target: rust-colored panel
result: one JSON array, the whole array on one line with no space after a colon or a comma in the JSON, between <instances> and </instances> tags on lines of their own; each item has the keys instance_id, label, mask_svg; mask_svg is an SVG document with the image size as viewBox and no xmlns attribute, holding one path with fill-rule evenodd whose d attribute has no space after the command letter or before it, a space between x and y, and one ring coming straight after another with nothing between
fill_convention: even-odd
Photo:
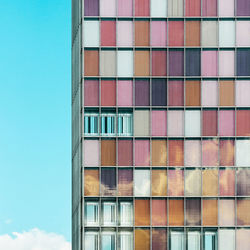
<instances>
[{"instance_id":1,"label":"rust-colored panel","mask_svg":"<svg viewBox=\"0 0 250 250\"><path fill-rule=\"evenodd\" d=\"M84 195L87 196L99 196L99 171L94 169L85 169L84 174Z\"/></svg>"},{"instance_id":2,"label":"rust-colored panel","mask_svg":"<svg viewBox=\"0 0 250 250\"><path fill-rule=\"evenodd\" d=\"M220 106L234 106L235 101L234 94L234 81L220 81L220 87L219 85L220 93Z\"/></svg>"},{"instance_id":3,"label":"rust-colored panel","mask_svg":"<svg viewBox=\"0 0 250 250\"><path fill-rule=\"evenodd\" d=\"M200 85L200 81L186 81L186 87L185 91L186 95L186 106L199 106L201 105L200 90L201 90Z\"/></svg>"},{"instance_id":4,"label":"rust-colored panel","mask_svg":"<svg viewBox=\"0 0 250 250\"><path fill-rule=\"evenodd\" d=\"M87 76L98 76L99 74L99 54L98 50L85 50L84 55L84 75Z\"/></svg>"},{"instance_id":5,"label":"rust-colored panel","mask_svg":"<svg viewBox=\"0 0 250 250\"><path fill-rule=\"evenodd\" d=\"M167 51L163 50L153 50L152 53L152 75L155 76L166 76L167 74Z\"/></svg>"},{"instance_id":6,"label":"rust-colored panel","mask_svg":"<svg viewBox=\"0 0 250 250\"><path fill-rule=\"evenodd\" d=\"M214 169L207 169L209 170L204 170L202 171L203 179L203 196L217 196L218 194L218 170Z\"/></svg>"},{"instance_id":7,"label":"rust-colored panel","mask_svg":"<svg viewBox=\"0 0 250 250\"><path fill-rule=\"evenodd\" d=\"M135 46L149 46L149 22L147 21L135 21Z\"/></svg>"},{"instance_id":8,"label":"rust-colored panel","mask_svg":"<svg viewBox=\"0 0 250 250\"><path fill-rule=\"evenodd\" d=\"M201 16L201 0L186 0L186 4L185 2L186 8L186 12L185 10L186 16Z\"/></svg>"},{"instance_id":9,"label":"rust-colored panel","mask_svg":"<svg viewBox=\"0 0 250 250\"><path fill-rule=\"evenodd\" d=\"M119 140L118 143L118 165L121 166L132 166L133 164L133 141L131 140Z\"/></svg>"},{"instance_id":10,"label":"rust-colored panel","mask_svg":"<svg viewBox=\"0 0 250 250\"><path fill-rule=\"evenodd\" d=\"M135 6L135 16L148 16L150 15L149 10L149 0L135 0L134 4Z\"/></svg>"},{"instance_id":11,"label":"rust-colored panel","mask_svg":"<svg viewBox=\"0 0 250 250\"><path fill-rule=\"evenodd\" d=\"M136 199L135 202L135 226L145 226L150 225L150 201L145 199Z\"/></svg>"},{"instance_id":12,"label":"rust-colored panel","mask_svg":"<svg viewBox=\"0 0 250 250\"><path fill-rule=\"evenodd\" d=\"M203 110L202 119L203 124L202 131L203 136L217 136L217 110Z\"/></svg>"},{"instance_id":13,"label":"rust-colored panel","mask_svg":"<svg viewBox=\"0 0 250 250\"><path fill-rule=\"evenodd\" d=\"M149 51L143 50L139 50L135 51L135 76L149 76L150 72L150 64Z\"/></svg>"},{"instance_id":14,"label":"rust-colored panel","mask_svg":"<svg viewBox=\"0 0 250 250\"><path fill-rule=\"evenodd\" d=\"M178 46L183 46L184 44L184 22L182 21L169 21L169 38L168 45L171 46L175 47Z\"/></svg>"},{"instance_id":15,"label":"rust-colored panel","mask_svg":"<svg viewBox=\"0 0 250 250\"><path fill-rule=\"evenodd\" d=\"M166 166L167 164L167 141L165 140L153 140L152 143L152 165L155 166Z\"/></svg>"},{"instance_id":16,"label":"rust-colored panel","mask_svg":"<svg viewBox=\"0 0 250 250\"><path fill-rule=\"evenodd\" d=\"M135 229L135 250L150 250L150 230L146 229Z\"/></svg>"},{"instance_id":17,"label":"rust-colored panel","mask_svg":"<svg viewBox=\"0 0 250 250\"><path fill-rule=\"evenodd\" d=\"M101 83L101 105L104 106L115 106L116 104L116 82L114 81L110 81L102 80Z\"/></svg>"},{"instance_id":18,"label":"rust-colored panel","mask_svg":"<svg viewBox=\"0 0 250 250\"><path fill-rule=\"evenodd\" d=\"M116 141L114 140L102 140L101 143L101 165L104 166L115 166L116 164Z\"/></svg>"},{"instance_id":19,"label":"rust-colored panel","mask_svg":"<svg viewBox=\"0 0 250 250\"><path fill-rule=\"evenodd\" d=\"M183 196L184 194L184 171L180 169L177 169L173 170L168 170L168 195L171 196Z\"/></svg>"},{"instance_id":20,"label":"rust-colored panel","mask_svg":"<svg viewBox=\"0 0 250 250\"><path fill-rule=\"evenodd\" d=\"M249 214L250 208L250 200L248 199L238 199L237 202L237 224L240 225L249 226L250 224L250 212Z\"/></svg>"},{"instance_id":21,"label":"rust-colored panel","mask_svg":"<svg viewBox=\"0 0 250 250\"><path fill-rule=\"evenodd\" d=\"M236 135L239 136L249 136L250 134L250 110L237 110L236 113Z\"/></svg>"},{"instance_id":22,"label":"rust-colored panel","mask_svg":"<svg viewBox=\"0 0 250 250\"><path fill-rule=\"evenodd\" d=\"M184 201L182 200L171 200L173 199L169 200L169 225L172 226L183 226L184 224Z\"/></svg>"},{"instance_id":23,"label":"rust-colored panel","mask_svg":"<svg viewBox=\"0 0 250 250\"><path fill-rule=\"evenodd\" d=\"M168 141L169 145L169 160L168 165L171 166L183 166L184 164L184 141L182 140L170 140Z\"/></svg>"},{"instance_id":24,"label":"rust-colored panel","mask_svg":"<svg viewBox=\"0 0 250 250\"><path fill-rule=\"evenodd\" d=\"M114 21L101 21L101 46L116 46L116 22Z\"/></svg>"},{"instance_id":25,"label":"rust-colored panel","mask_svg":"<svg viewBox=\"0 0 250 250\"><path fill-rule=\"evenodd\" d=\"M203 214L202 212L203 220L203 226L217 226L218 224L218 201L214 199L211 199L207 200L203 200Z\"/></svg>"},{"instance_id":26,"label":"rust-colored panel","mask_svg":"<svg viewBox=\"0 0 250 250\"><path fill-rule=\"evenodd\" d=\"M234 140L220 140L220 165L223 166L234 166Z\"/></svg>"},{"instance_id":27,"label":"rust-colored panel","mask_svg":"<svg viewBox=\"0 0 250 250\"><path fill-rule=\"evenodd\" d=\"M167 194L167 170L163 170L165 169L161 170L152 170L152 196L166 196Z\"/></svg>"},{"instance_id":28,"label":"rust-colored panel","mask_svg":"<svg viewBox=\"0 0 250 250\"><path fill-rule=\"evenodd\" d=\"M200 46L200 21L186 21L186 42L185 40L186 46Z\"/></svg>"}]
</instances>

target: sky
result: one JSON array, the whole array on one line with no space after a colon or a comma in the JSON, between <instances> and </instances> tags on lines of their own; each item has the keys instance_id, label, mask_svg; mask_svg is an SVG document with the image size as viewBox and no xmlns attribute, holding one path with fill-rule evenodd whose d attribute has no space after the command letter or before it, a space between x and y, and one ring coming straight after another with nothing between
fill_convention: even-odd
<instances>
[{"instance_id":1,"label":"sky","mask_svg":"<svg viewBox=\"0 0 250 250\"><path fill-rule=\"evenodd\" d=\"M33 249L34 242L44 242L58 247L52 249L47 245L42 245L36 249L47 249L68 250L71 239L71 81L70 71L71 23L71 0L0 0L0 137L0 249L13 250L20 250L15 245L22 245L25 250Z\"/></svg>"}]
</instances>

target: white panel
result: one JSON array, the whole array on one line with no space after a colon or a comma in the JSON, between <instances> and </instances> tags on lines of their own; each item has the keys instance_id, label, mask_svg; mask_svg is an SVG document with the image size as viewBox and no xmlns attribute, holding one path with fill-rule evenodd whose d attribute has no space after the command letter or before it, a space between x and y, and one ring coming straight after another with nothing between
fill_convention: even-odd
<instances>
[{"instance_id":1,"label":"white panel","mask_svg":"<svg viewBox=\"0 0 250 250\"><path fill-rule=\"evenodd\" d=\"M147 110L135 110L134 115L134 135L137 136L149 136L150 132L149 125L150 121L149 116L149 111Z\"/></svg>"},{"instance_id":2,"label":"white panel","mask_svg":"<svg viewBox=\"0 0 250 250\"><path fill-rule=\"evenodd\" d=\"M153 1L151 0L151 16L154 17L166 17L167 15L167 0L153 0Z\"/></svg>"},{"instance_id":3,"label":"white panel","mask_svg":"<svg viewBox=\"0 0 250 250\"><path fill-rule=\"evenodd\" d=\"M247 167L245 166L250 166L250 140L236 140L236 166Z\"/></svg>"},{"instance_id":4,"label":"white panel","mask_svg":"<svg viewBox=\"0 0 250 250\"><path fill-rule=\"evenodd\" d=\"M150 171L148 170L135 170L134 173L134 189L135 187L134 194L136 196L150 196Z\"/></svg>"},{"instance_id":5,"label":"white panel","mask_svg":"<svg viewBox=\"0 0 250 250\"><path fill-rule=\"evenodd\" d=\"M188 250L200 250L200 232L188 232Z\"/></svg>"},{"instance_id":6,"label":"white panel","mask_svg":"<svg viewBox=\"0 0 250 250\"><path fill-rule=\"evenodd\" d=\"M235 250L235 230L219 230L219 249L217 250Z\"/></svg>"},{"instance_id":7,"label":"white panel","mask_svg":"<svg viewBox=\"0 0 250 250\"><path fill-rule=\"evenodd\" d=\"M117 69L117 73L119 77L132 77L133 75L133 51L118 51L117 54L117 62L118 64Z\"/></svg>"},{"instance_id":8,"label":"white panel","mask_svg":"<svg viewBox=\"0 0 250 250\"><path fill-rule=\"evenodd\" d=\"M168 0L168 15L171 17L182 17L183 15L183 0Z\"/></svg>"},{"instance_id":9,"label":"white panel","mask_svg":"<svg viewBox=\"0 0 250 250\"><path fill-rule=\"evenodd\" d=\"M200 111L198 110L187 110L189 111L185 111L185 136L192 136L190 137L196 136L200 136L201 134L201 130Z\"/></svg>"},{"instance_id":10,"label":"white panel","mask_svg":"<svg viewBox=\"0 0 250 250\"><path fill-rule=\"evenodd\" d=\"M202 38L201 45L204 46L217 46L217 22L215 21L203 21L202 24Z\"/></svg>"},{"instance_id":11,"label":"white panel","mask_svg":"<svg viewBox=\"0 0 250 250\"><path fill-rule=\"evenodd\" d=\"M171 248L169 249L178 250L184 250L184 245L185 247L184 240L184 233L182 232L171 232Z\"/></svg>"},{"instance_id":12,"label":"white panel","mask_svg":"<svg viewBox=\"0 0 250 250\"><path fill-rule=\"evenodd\" d=\"M89 47L98 47L99 45L99 21L84 21L83 28L83 42L84 46Z\"/></svg>"},{"instance_id":13,"label":"white panel","mask_svg":"<svg viewBox=\"0 0 250 250\"><path fill-rule=\"evenodd\" d=\"M219 24L219 46L222 47L231 47L235 46L235 22L233 21L220 21Z\"/></svg>"}]
</instances>

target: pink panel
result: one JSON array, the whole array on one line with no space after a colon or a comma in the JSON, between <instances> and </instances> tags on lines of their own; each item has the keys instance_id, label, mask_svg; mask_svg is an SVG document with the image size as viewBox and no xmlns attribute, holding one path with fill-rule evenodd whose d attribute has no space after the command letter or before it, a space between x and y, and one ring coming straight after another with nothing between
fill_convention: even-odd
<instances>
[{"instance_id":1,"label":"pink panel","mask_svg":"<svg viewBox=\"0 0 250 250\"><path fill-rule=\"evenodd\" d=\"M133 44L133 23L130 21L118 21L117 24L117 46L132 46Z\"/></svg>"},{"instance_id":2,"label":"pink panel","mask_svg":"<svg viewBox=\"0 0 250 250\"><path fill-rule=\"evenodd\" d=\"M219 226L234 226L235 224L235 202L233 199L231 200L224 199L219 201L219 217L218 215L219 221Z\"/></svg>"},{"instance_id":3,"label":"pink panel","mask_svg":"<svg viewBox=\"0 0 250 250\"><path fill-rule=\"evenodd\" d=\"M151 46L167 46L167 22L163 21L152 21L151 24Z\"/></svg>"},{"instance_id":4,"label":"pink panel","mask_svg":"<svg viewBox=\"0 0 250 250\"><path fill-rule=\"evenodd\" d=\"M250 90L250 81L236 81L236 106L250 106L250 100L249 96Z\"/></svg>"},{"instance_id":5,"label":"pink panel","mask_svg":"<svg viewBox=\"0 0 250 250\"><path fill-rule=\"evenodd\" d=\"M132 106L133 100L133 95L132 91L133 87L132 85L132 81L118 81L118 98L117 102L118 106Z\"/></svg>"},{"instance_id":6,"label":"pink panel","mask_svg":"<svg viewBox=\"0 0 250 250\"><path fill-rule=\"evenodd\" d=\"M85 80L84 83L84 105L87 106L98 106L99 104L99 81L95 80Z\"/></svg>"},{"instance_id":7,"label":"pink panel","mask_svg":"<svg viewBox=\"0 0 250 250\"><path fill-rule=\"evenodd\" d=\"M133 0L118 0L118 16L132 16L133 14Z\"/></svg>"},{"instance_id":8,"label":"pink panel","mask_svg":"<svg viewBox=\"0 0 250 250\"><path fill-rule=\"evenodd\" d=\"M166 111L162 111L158 110L160 111L152 111L152 136L166 136L167 134L167 113Z\"/></svg>"},{"instance_id":9,"label":"pink panel","mask_svg":"<svg viewBox=\"0 0 250 250\"><path fill-rule=\"evenodd\" d=\"M100 0L100 16L116 16L116 0Z\"/></svg>"},{"instance_id":10,"label":"pink panel","mask_svg":"<svg viewBox=\"0 0 250 250\"><path fill-rule=\"evenodd\" d=\"M149 140L136 140L135 143L135 165L138 166L149 166L150 164L150 144Z\"/></svg>"},{"instance_id":11,"label":"pink panel","mask_svg":"<svg viewBox=\"0 0 250 250\"><path fill-rule=\"evenodd\" d=\"M236 233L236 244L237 248L235 249L240 250L249 250L250 242L250 229L238 229Z\"/></svg>"},{"instance_id":12,"label":"pink panel","mask_svg":"<svg viewBox=\"0 0 250 250\"><path fill-rule=\"evenodd\" d=\"M171 196L183 196L184 194L184 171L179 169L177 170L168 170L168 195Z\"/></svg>"},{"instance_id":13,"label":"pink panel","mask_svg":"<svg viewBox=\"0 0 250 250\"><path fill-rule=\"evenodd\" d=\"M235 114L234 110L220 110L219 113L219 135L222 136L234 136L235 134Z\"/></svg>"},{"instance_id":14,"label":"pink panel","mask_svg":"<svg viewBox=\"0 0 250 250\"><path fill-rule=\"evenodd\" d=\"M183 111L173 110L175 111L171 110L173 111L168 111L168 135L171 136L183 136L184 134L184 117Z\"/></svg>"},{"instance_id":15,"label":"pink panel","mask_svg":"<svg viewBox=\"0 0 250 250\"><path fill-rule=\"evenodd\" d=\"M185 143L185 166L201 166L201 144L200 140L186 140Z\"/></svg>"},{"instance_id":16,"label":"pink panel","mask_svg":"<svg viewBox=\"0 0 250 250\"><path fill-rule=\"evenodd\" d=\"M182 21L169 21L168 26L169 24L169 29L168 33L169 38L168 43L169 46L183 46L184 44L184 22Z\"/></svg>"},{"instance_id":17,"label":"pink panel","mask_svg":"<svg viewBox=\"0 0 250 250\"><path fill-rule=\"evenodd\" d=\"M205 166L218 166L218 141L216 140L203 140L202 143L202 165Z\"/></svg>"},{"instance_id":18,"label":"pink panel","mask_svg":"<svg viewBox=\"0 0 250 250\"><path fill-rule=\"evenodd\" d=\"M219 16L234 16L234 0L219 0Z\"/></svg>"},{"instance_id":19,"label":"pink panel","mask_svg":"<svg viewBox=\"0 0 250 250\"><path fill-rule=\"evenodd\" d=\"M167 224L167 200L162 200L164 199L158 200L153 199L152 202L152 225L157 226L166 226Z\"/></svg>"},{"instance_id":20,"label":"pink panel","mask_svg":"<svg viewBox=\"0 0 250 250\"><path fill-rule=\"evenodd\" d=\"M218 75L217 68L217 51L208 51L204 50L206 51L202 51L202 65L201 63L202 69L202 76L216 76Z\"/></svg>"},{"instance_id":21,"label":"pink panel","mask_svg":"<svg viewBox=\"0 0 250 250\"><path fill-rule=\"evenodd\" d=\"M217 0L202 0L202 15L205 16L216 16L217 14Z\"/></svg>"},{"instance_id":22,"label":"pink panel","mask_svg":"<svg viewBox=\"0 0 250 250\"><path fill-rule=\"evenodd\" d=\"M236 37L236 42L237 46L250 46L250 35L249 37L250 31L250 21L237 21L236 24L236 32L237 30Z\"/></svg>"},{"instance_id":23,"label":"pink panel","mask_svg":"<svg viewBox=\"0 0 250 250\"><path fill-rule=\"evenodd\" d=\"M87 166L98 166L99 164L99 141L97 140L85 140L84 143L84 165Z\"/></svg>"},{"instance_id":24,"label":"pink panel","mask_svg":"<svg viewBox=\"0 0 250 250\"><path fill-rule=\"evenodd\" d=\"M234 51L219 51L219 76L234 76Z\"/></svg>"},{"instance_id":25,"label":"pink panel","mask_svg":"<svg viewBox=\"0 0 250 250\"><path fill-rule=\"evenodd\" d=\"M203 81L202 84L202 105L205 106L217 106L218 104L218 82L216 81Z\"/></svg>"},{"instance_id":26,"label":"pink panel","mask_svg":"<svg viewBox=\"0 0 250 250\"><path fill-rule=\"evenodd\" d=\"M235 171L231 169L226 169L224 170L220 170L219 175L220 194L220 196L234 196L235 194Z\"/></svg>"},{"instance_id":27,"label":"pink panel","mask_svg":"<svg viewBox=\"0 0 250 250\"><path fill-rule=\"evenodd\" d=\"M114 21L101 21L101 45L104 46L116 46L116 22Z\"/></svg>"}]
</instances>

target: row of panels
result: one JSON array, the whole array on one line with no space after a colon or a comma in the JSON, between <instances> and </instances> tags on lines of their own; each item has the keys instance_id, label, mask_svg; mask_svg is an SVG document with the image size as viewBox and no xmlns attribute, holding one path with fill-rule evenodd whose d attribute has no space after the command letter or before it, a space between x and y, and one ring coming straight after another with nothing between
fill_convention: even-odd
<instances>
[{"instance_id":1,"label":"row of panels","mask_svg":"<svg viewBox=\"0 0 250 250\"><path fill-rule=\"evenodd\" d=\"M142 169L120 168L117 170L114 168L84 168L84 196L133 196L137 197L158 196L180 197L184 196L189 197L198 197L202 196L207 197L215 197L220 196L224 197L241 196L250 196L250 184L248 180L250 177L250 169L216 169L200 169L196 168L192 169L155 169L151 170L147 169Z\"/></svg>"},{"instance_id":2,"label":"row of panels","mask_svg":"<svg viewBox=\"0 0 250 250\"><path fill-rule=\"evenodd\" d=\"M239 47L250 46L250 21L204 21L190 20L164 21L160 20L154 21L138 20L132 21L126 20L122 21L108 20L103 20L99 21L93 20L85 20L83 23L83 47L90 47L108 46L115 47L127 47L140 46L145 47L149 46L156 47L181 47L185 46L206 47L214 46L225 47Z\"/></svg>"},{"instance_id":3,"label":"row of panels","mask_svg":"<svg viewBox=\"0 0 250 250\"><path fill-rule=\"evenodd\" d=\"M158 140L138 139L133 141L131 140L106 140L104 139L99 142L99 140L85 140L83 152L84 154L84 158L83 162L84 166L134 166L185 166L191 167L198 166L227 166L250 167L250 140L218 140L214 139L204 140L166 140L162 139Z\"/></svg>"},{"instance_id":4,"label":"row of panels","mask_svg":"<svg viewBox=\"0 0 250 250\"><path fill-rule=\"evenodd\" d=\"M169 76L174 77L181 77L185 76L190 77L195 77L199 76L206 77L221 77L250 76L250 49L226 50L219 50L221 51L211 50L189 49L173 50L155 50L151 51L146 49L126 50L104 50L92 49L84 51L84 76L87 77L127 77L146 77L150 76L163 77Z\"/></svg>"},{"instance_id":5,"label":"row of panels","mask_svg":"<svg viewBox=\"0 0 250 250\"><path fill-rule=\"evenodd\" d=\"M165 106L176 107L183 106L192 107L196 106L209 107L223 106L250 107L250 99L248 94L250 91L250 81L215 81L211 80L203 81L175 80L151 79L153 80L145 79L141 80L137 79L135 81L129 80L85 80L83 91L84 106L114 106L125 107L136 106L140 107L153 106Z\"/></svg>"},{"instance_id":6,"label":"row of panels","mask_svg":"<svg viewBox=\"0 0 250 250\"><path fill-rule=\"evenodd\" d=\"M183 15L192 17L197 16L235 16L233 15L242 16L250 16L250 4L248 0L150 0L104 0L84 0L84 16L106 16L110 17L119 16L124 16L128 17L135 16L145 17L149 16L154 17L182 17Z\"/></svg>"}]
</instances>

